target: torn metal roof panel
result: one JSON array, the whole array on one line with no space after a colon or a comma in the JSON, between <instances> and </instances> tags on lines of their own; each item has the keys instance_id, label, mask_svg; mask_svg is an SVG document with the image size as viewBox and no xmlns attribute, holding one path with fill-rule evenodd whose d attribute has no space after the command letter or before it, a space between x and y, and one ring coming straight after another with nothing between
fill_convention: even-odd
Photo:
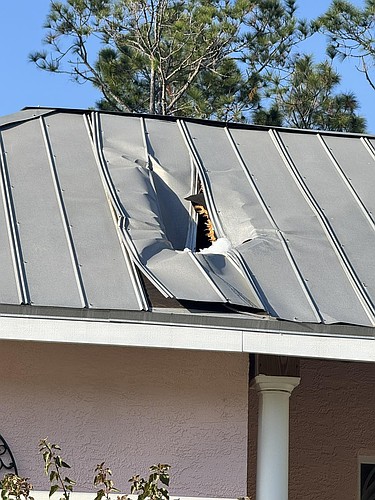
<instances>
[{"instance_id":1,"label":"torn metal roof panel","mask_svg":"<svg viewBox=\"0 0 375 500\"><path fill-rule=\"evenodd\" d=\"M306 323L345 323L368 326L375 325L375 267L372 263L375 240L374 204L372 192L375 173L375 140L369 136L298 131L155 117L67 110L28 109L0 120L1 147L0 262L0 304L29 304L45 307L126 311L148 309L149 305L142 281L142 274L164 297L204 304L226 303L262 311L277 318ZM202 194L216 241L204 252L197 248L198 216L187 196Z\"/></svg>"}]
</instances>

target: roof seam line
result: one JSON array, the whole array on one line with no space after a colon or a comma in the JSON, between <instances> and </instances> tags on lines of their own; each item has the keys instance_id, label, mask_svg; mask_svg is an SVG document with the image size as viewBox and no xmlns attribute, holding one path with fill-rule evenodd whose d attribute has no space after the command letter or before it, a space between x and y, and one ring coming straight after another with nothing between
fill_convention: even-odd
<instances>
[{"instance_id":1,"label":"roof seam line","mask_svg":"<svg viewBox=\"0 0 375 500\"><path fill-rule=\"evenodd\" d=\"M294 273L297 278L309 304L315 316L320 322L324 322L319 310L308 289L298 268L282 233L275 221L271 213L267 207L254 181L252 180L247 167L239 151L234 142L234 140L228 128L226 128L228 139L243 171L251 187L255 193L267 217L274 228L289 261Z\"/></svg>"},{"instance_id":2,"label":"roof seam line","mask_svg":"<svg viewBox=\"0 0 375 500\"><path fill-rule=\"evenodd\" d=\"M321 225L327 236L327 238L337 255L338 259L347 275L358 298L371 322L375 327L375 310L371 300L361 284L359 279L349 261L345 253L340 246L336 235L327 218L323 212L297 170L292 159L286 150L277 131L271 129L270 133L279 149L281 151L282 157L294 180L315 213Z\"/></svg>"},{"instance_id":3,"label":"roof seam line","mask_svg":"<svg viewBox=\"0 0 375 500\"><path fill-rule=\"evenodd\" d=\"M153 156L149 151L147 139L146 134L146 126L145 122L144 117L141 117L140 120L142 136L144 146L145 154L145 158L147 165L149 179L154 195L157 207L159 220L160 229L161 229L166 239L167 238L165 225L162 217L161 216L161 209L158 195L156 190L155 183L153 175L152 166L150 169L150 162L152 163L151 159Z\"/></svg>"},{"instance_id":4,"label":"roof seam line","mask_svg":"<svg viewBox=\"0 0 375 500\"><path fill-rule=\"evenodd\" d=\"M95 157L100 176L109 206L120 245L121 252L124 258L125 263L129 273L129 276L133 285L133 289L139 305L140 309L149 310L150 306L133 261L130 256L130 253L124 241L121 226L121 220L122 216L116 198L113 194L114 188L108 174L103 166L104 159L101 155L101 143L99 121L97 112L93 112L90 121L87 116L85 122L90 131L90 135L93 152Z\"/></svg>"},{"instance_id":5,"label":"roof seam line","mask_svg":"<svg viewBox=\"0 0 375 500\"><path fill-rule=\"evenodd\" d=\"M226 131L228 139L243 171L251 187L259 201L260 204L267 217L277 233L279 239L294 273L315 316L320 322L324 322L323 318L316 303L315 302L305 281L297 265L290 249L281 230L280 229L263 199L253 179L252 179L246 164L243 159L228 128L226 126Z\"/></svg>"},{"instance_id":6,"label":"roof seam line","mask_svg":"<svg viewBox=\"0 0 375 500\"><path fill-rule=\"evenodd\" d=\"M200 179L204 188L204 193L206 198L206 202L209 209L210 214L215 226L215 230L219 237L224 237L225 235L219 216L216 209L211 190L209 181L206 174L205 169L200 158L198 153L194 145L193 145L191 137L186 125L182 120L178 120L177 122L182 135L189 152L191 155L198 172L200 175Z\"/></svg>"},{"instance_id":7,"label":"roof seam line","mask_svg":"<svg viewBox=\"0 0 375 500\"><path fill-rule=\"evenodd\" d=\"M375 146L370 142L369 138L365 137L361 137L361 140L370 154L373 158L375 161Z\"/></svg>"},{"instance_id":8,"label":"roof seam line","mask_svg":"<svg viewBox=\"0 0 375 500\"><path fill-rule=\"evenodd\" d=\"M210 277L206 271L193 252L187 252L189 256L193 261L199 270L214 290L224 303L228 301L227 298L216 284Z\"/></svg>"},{"instance_id":9,"label":"roof seam line","mask_svg":"<svg viewBox=\"0 0 375 500\"><path fill-rule=\"evenodd\" d=\"M185 243L185 247L196 251L197 226L198 215L194 208L193 204L191 202L189 205L189 216L190 214L188 229L186 238ZM199 180L197 171L196 167L192 158L190 157L191 178L190 182L190 186L191 194L197 193Z\"/></svg>"},{"instance_id":10,"label":"roof seam line","mask_svg":"<svg viewBox=\"0 0 375 500\"><path fill-rule=\"evenodd\" d=\"M207 176L204 167L197 151L192 142L190 134L186 125L182 120L178 120L177 122L185 143L192 158L193 164L197 170L197 173L200 174L200 178L205 190L206 202L212 219L214 224L214 228L219 236L226 236L216 209ZM240 270L240 272L249 283L255 295L266 310L264 296L259 286L255 282L253 277L235 249L232 249L227 255L228 260L233 264L235 261Z\"/></svg>"},{"instance_id":11,"label":"roof seam line","mask_svg":"<svg viewBox=\"0 0 375 500\"><path fill-rule=\"evenodd\" d=\"M110 195L113 205L117 212L118 218L118 227L122 236L122 241L129 255L146 276L165 297L171 298L175 296L153 275L153 274L141 261L136 248L126 229L125 224L126 219L128 216L125 209L119 200L109 172L102 148L100 117L99 112L94 112L94 142L95 146L94 150L99 162L108 190L108 195Z\"/></svg>"},{"instance_id":12,"label":"roof seam line","mask_svg":"<svg viewBox=\"0 0 375 500\"><path fill-rule=\"evenodd\" d=\"M190 134L185 123L181 120L177 120L178 126L184 141L192 159L192 163L196 170L198 178L200 173L200 179L204 188L206 197L206 201L211 217L213 221L216 234L221 237L225 236L225 234L218 216L209 184L209 182L204 171L204 168L197 152L192 142ZM229 302L216 284L202 266L201 272L204 273L207 279L218 295L225 298L225 302ZM198 262L198 258L194 260ZM257 290L257 295L259 295Z\"/></svg>"},{"instance_id":13,"label":"roof seam line","mask_svg":"<svg viewBox=\"0 0 375 500\"><path fill-rule=\"evenodd\" d=\"M39 121L43 138L45 144L48 161L50 168L52 181L54 188L62 222L68 245L70 255L73 266L73 271L75 275L78 287L78 291L83 307L89 307L89 303L84 289L83 280L79 267L78 257L74 245L72 233L69 224L69 219L64 205L60 183L58 176L50 138L47 129L45 121L43 116L39 117Z\"/></svg>"},{"instance_id":14,"label":"roof seam line","mask_svg":"<svg viewBox=\"0 0 375 500\"><path fill-rule=\"evenodd\" d=\"M1 132L0 130L0 149L1 189L3 193L6 222L10 239L10 245L12 257L14 264L14 268L16 283L20 300L20 302L26 304L30 303L30 297L28 288L26 272L23 257L19 233L17 226L16 216L14 204L11 192L11 186L9 177L9 173L7 168L6 153Z\"/></svg>"},{"instance_id":15,"label":"roof seam line","mask_svg":"<svg viewBox=\"0 0 375 500\"><path fill-rule=\"evenodd\" d=\"M326 143L324 139L321 134L317 134L317 136L322 145L322 146L338 173L342 178L349 191L359 206L361 210L365 216L368 222L372 227L375 232L375 223L365 205L351 184L347 176L342 169L339 164L334 155Z\"/></svg>"}]
</instances>

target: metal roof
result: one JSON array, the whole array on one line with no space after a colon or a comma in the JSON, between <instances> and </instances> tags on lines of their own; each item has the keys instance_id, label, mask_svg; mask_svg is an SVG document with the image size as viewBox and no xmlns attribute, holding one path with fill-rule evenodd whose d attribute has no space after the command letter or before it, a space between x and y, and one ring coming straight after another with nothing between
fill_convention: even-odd
<instances>
[{"instance_id":1,"label":"metal roof","mask_svg":"<svg viewBox=\"0 0 375 500\"><path fill-rule=\"evenodd\" d=\"M117 114L88 111L31 108L0 119L1 176L0 181L0 304L55 308L138 311L151 309L145 281L167 298L206 304L221 303L251 310L263 311L273 317L304 323L343 323L367 326L375 326L375 196L375 137L358 135L259 127L184 119ZM206 203L216 235L225 242L225 248L206 253L195 250L197 218L191 203L184 198L198 192L199 186L203 189Z\"/></svg>"}]
</instances>

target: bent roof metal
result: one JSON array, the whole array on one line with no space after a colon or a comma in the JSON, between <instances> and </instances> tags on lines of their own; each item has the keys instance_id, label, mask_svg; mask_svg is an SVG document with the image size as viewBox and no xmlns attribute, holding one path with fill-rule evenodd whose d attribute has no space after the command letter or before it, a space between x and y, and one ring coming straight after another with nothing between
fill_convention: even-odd
<instances>
[{"instance_id":1,"label":"bent roof metal","mask_svg":"<svg viewBox=\"0 0 375 500\"><path fill-rule=\"evenodd\" d=\"M203 303L221 303L264 311L274 317L304 323L343 323L367 326L375 325L375 266L373 262L375 243L375 203L373 192L375 177L375 137L258 127L193 120L68 110L28 109L0 120L1 175L0 180L0 304L55 308L136 311L149 310L149 303L142 279L147 280L166 297ZM208 210L217 236L229 240L230 249L222 253L202 253L195 250L196 216L186 197L197 192L202 185Z\"/></svg>"}]
</instances>

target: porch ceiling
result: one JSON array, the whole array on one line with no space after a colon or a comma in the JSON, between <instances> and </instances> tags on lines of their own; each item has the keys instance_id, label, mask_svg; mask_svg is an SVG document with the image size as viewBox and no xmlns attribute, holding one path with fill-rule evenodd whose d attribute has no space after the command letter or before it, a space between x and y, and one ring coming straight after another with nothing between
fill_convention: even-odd
<instances>
[{"instance_id":1,"label":"porch ceiling","mask_svg":"<svg viewBox=\"0 0 375 500\"><path fill-rule=\"evenodd\" d=\"M0 119L1 176L0 181L0 303L30 314L30 308L97 311L149 311L153 294L171 308L183 306L187 322L194 323L191 304L196 304L201 316L213 309L219 319L232 306L236 313L253 313L300 323L342 323L367 326L375 325L375 268L373 255L375 246L375 137L247 126L193 120L67 110L29 109ZM218 242L206 254L195 248L197 221L193 206L186 198L201 189Z\"/></svg>"}]
</instances>

